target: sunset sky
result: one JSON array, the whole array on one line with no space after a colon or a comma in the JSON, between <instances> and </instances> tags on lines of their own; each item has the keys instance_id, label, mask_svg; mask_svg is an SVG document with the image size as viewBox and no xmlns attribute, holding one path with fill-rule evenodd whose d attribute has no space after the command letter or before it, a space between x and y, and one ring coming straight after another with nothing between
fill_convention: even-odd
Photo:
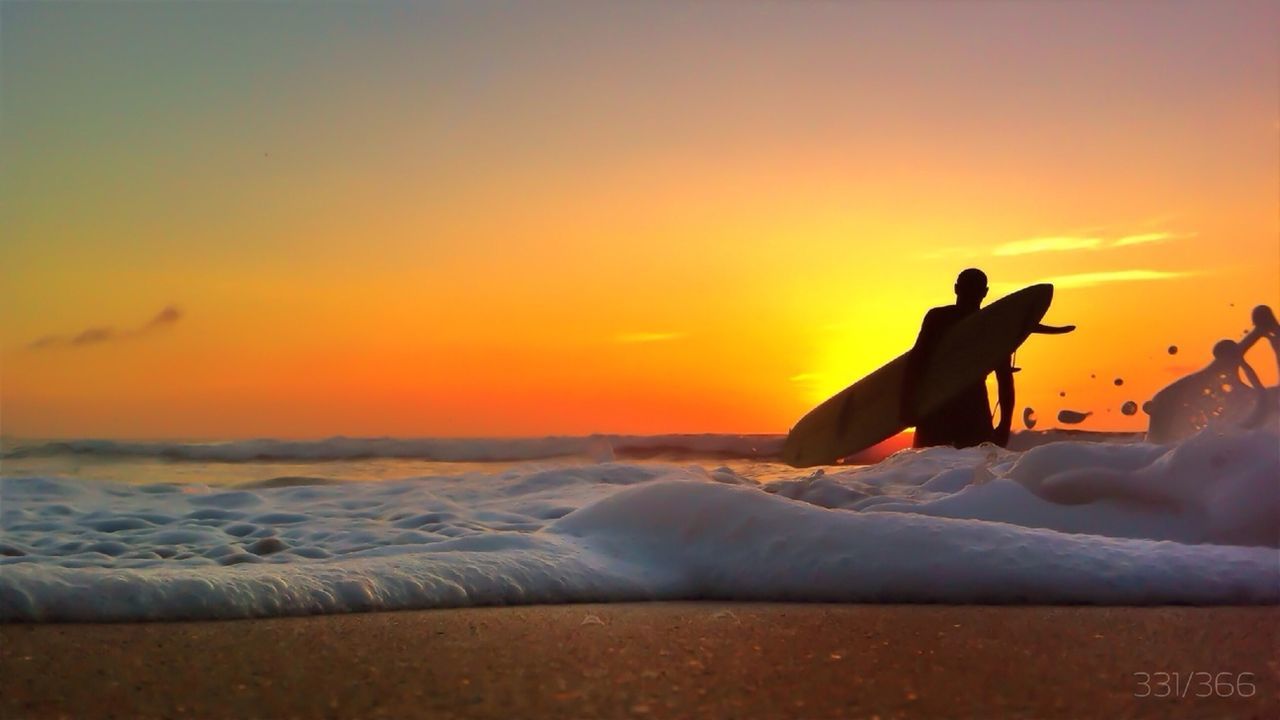
<instances>
[{"instance_id":1,"label":"sunset sky","mask_svg":"<svg viewBox=\"0 0 1280 720\"><path fill-rule=\"evenodd\" d=\"M1213 342L1244 333L1254 304L1280 305L1280 7L1275 2L511 2L0 3L0 431L9 436L240 438L342 435L533 435L602 432L783 432L810 407L909 348L927 309L950 302L955 273L971 265L987 270L994 297L1042 280L1059 287L1046 322L1078 324L1074 335L1032 338L1018 354L1018 408L1034 406L1044 428L1061 408L1095 412L1082 429L1144 429L1146 416L1124 417L1119 408L1208 363ZM1275 383L1276 360L1255 352L1255 367Z\"/></svg>"}]
</instances>

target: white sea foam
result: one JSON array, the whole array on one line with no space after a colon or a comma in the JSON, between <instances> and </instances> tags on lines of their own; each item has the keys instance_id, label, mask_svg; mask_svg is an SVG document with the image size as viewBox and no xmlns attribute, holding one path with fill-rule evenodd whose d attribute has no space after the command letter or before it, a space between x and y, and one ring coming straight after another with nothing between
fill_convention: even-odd
<instances>
[{"instance_id":1,"label":"white sea foam","mask_svg":"<svg viewBox=\"0 0 1280 720\"><path fill-rule=\"evenodd\" d=\"M750 464L722 467L650 462L557 463L379 482L349 482L295 478L228 487L178 483L135 485L62 477L5 477L0 492L0 617L10 620L107 620L241 617L511 603L717 598L722 599L933 602L1280 603L1280 431L1270 428L1224 435L1207 431L1176 445L1065 440L1018 452L993 448L907 450L868 468L752 473Z\"/></svg>"}]
</instances>

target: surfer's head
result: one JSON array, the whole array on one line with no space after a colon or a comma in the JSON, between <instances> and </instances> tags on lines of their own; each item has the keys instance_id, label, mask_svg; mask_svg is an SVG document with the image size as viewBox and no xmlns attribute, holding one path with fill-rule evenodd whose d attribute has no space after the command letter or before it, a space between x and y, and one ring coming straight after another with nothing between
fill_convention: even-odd
<instances>
[{"instance_id":1,"label":"surfer's head","mask_svg":"<svg viewBox=\"0 0 1280 720\"><path fill-rule=\"evenodd\" d=\"M988 290L986 273L976 268L969 268L962 271L957 278L954 288L957 298L957 304L964 305L978 305L987 294Z\"/></svg>"}]
</instances>

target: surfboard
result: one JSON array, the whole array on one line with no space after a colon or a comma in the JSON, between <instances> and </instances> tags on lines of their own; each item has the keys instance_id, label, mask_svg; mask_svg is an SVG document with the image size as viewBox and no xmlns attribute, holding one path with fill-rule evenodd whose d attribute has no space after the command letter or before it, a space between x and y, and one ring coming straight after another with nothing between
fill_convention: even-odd
<instances>
[{"instance_id":1,"label":"surfboard","mask_svg":"<svg viewBox=\"0 0 1280 720\"><path fill-rule=\"evenodd\" d=\"M917 415L927 415L967 386L982 380L996 365L1019 347L1032 332L1059 333L1070 329L1039 325L1052 302L1053 288L1052 284L1037 284L1018 291L993 302L960 321L943 335L923 372L917 393ZM900 398L907 358L905 353L816 407L797 422L786 438L782 453L782 460L795 467L830 464L879 443L906 429L899 418Z\"/></svg>"}]
</instances>

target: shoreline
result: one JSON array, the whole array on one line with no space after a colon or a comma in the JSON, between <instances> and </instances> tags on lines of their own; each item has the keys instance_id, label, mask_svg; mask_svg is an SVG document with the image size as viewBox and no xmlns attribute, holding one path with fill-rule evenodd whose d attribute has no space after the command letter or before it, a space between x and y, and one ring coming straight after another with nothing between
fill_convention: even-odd
<instances>
[{"instance_id":1,"label":"shoreline","mask_svg":"<svg viewBox=\"0 0 1280 720\"><path fill-rule=\"evenodd\" d=\"M94 624L0 624L0 715L7 718L81 717L456 717L460 718L667 717L1275 717L1280 715L1280 607L1184 607L869 605L708 602L665 602L470 608L246 620ZM1142 697L1142 673L1179 673L1184 697ZM1217 692L1207 696L1192 672L1230 673ZM1234 694L1252 686L1252 698Z\"/></svg>"}]
</instances>

